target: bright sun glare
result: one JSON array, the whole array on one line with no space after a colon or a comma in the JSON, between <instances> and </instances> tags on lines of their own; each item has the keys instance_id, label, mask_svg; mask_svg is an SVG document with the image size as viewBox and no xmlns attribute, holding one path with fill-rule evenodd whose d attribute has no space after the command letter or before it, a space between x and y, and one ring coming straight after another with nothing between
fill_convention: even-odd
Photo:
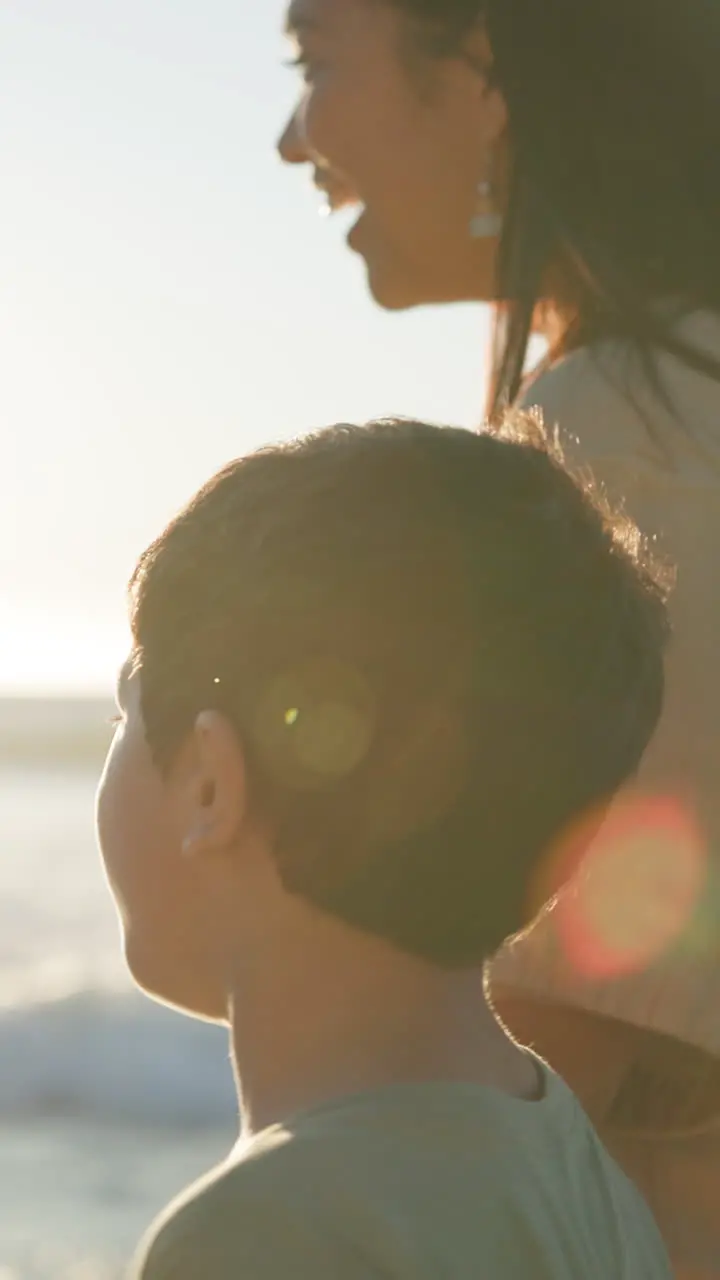
<instances>
[{"instance_id":1,"label":"bright sun glare","mask_svg":"<svg viewBox=\"0 0 720 1280\"><path fill-rule=\"evenodd\" d=\"M127 635L122 626L100 625L90 620L53 613L11 611L0 606L0 694L24 694L36 696L52 693L111 693L117 670L129 650Z\"/></svg>"}]
</instances>

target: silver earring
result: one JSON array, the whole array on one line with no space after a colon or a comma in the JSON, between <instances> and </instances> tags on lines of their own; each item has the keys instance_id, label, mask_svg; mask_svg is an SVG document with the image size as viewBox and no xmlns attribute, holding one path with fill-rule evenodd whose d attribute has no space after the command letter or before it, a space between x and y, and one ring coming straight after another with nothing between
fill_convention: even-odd
<instances>
[{"instance_id":1,"label":"silver earring","mask_svg":"<svg viewBox=\"0 0 720 1280\"><path fill-rule=\"evenodd\" d=\"M498 237L502 231L503 223L503 217L497 209L493 207L493 188L492 183L488 178L478 183L477 192L477 209L470 222L470 234L473 239L485 239Z\"/></svg>"},{"instance_id":2,"label":"silver earring","mask_svg":"<svg viewBox=\"0 0 720 1280\"><path fill-rule=\"evenodd\" d=\"M185 836L182 842L181 849L183 857L187 858L191 858L194 854L197 847L209 834L212 829L212 823L207 823L199 824Z\"/></svg>"}]
</instances>

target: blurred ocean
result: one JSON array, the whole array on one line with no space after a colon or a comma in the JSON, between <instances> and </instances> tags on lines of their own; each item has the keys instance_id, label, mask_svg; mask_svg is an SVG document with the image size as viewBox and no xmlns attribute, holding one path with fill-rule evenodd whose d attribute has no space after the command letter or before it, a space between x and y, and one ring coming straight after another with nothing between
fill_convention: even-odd
<instances>
[{"instance_id":1,"label":"blurred ocean","mask_svg":"<svg viewBox=\"0 0 720 1280\"><path fill-rule=\"evenodd\" d=\"M181 1188L226 1155L236 1139L234 1099L226 1034L155 1006L132 989L120 957L117 924L95 849L93 799L107 737L109 708L100 702L0 702L0 1280L116 1280L153 1215Z\"/></svg>"}]
</instances>

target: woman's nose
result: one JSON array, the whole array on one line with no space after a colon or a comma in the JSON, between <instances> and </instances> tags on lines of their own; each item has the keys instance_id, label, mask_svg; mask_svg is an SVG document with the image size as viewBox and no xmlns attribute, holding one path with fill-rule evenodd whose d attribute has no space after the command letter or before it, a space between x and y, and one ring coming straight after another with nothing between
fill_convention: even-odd
<instances>
[{"instance_id":1,"label":"woman's nose","mask_svg":"<svg viewBox=\"0 0 720 1280\"><path fill-rule=\"evenodd\" d=\"M302 133L298 126L298 116L296 111L290 118L278 142L278 151L283 162L290 164L302 164L308 162L309 157Z\"/></svg>"}]
</instances>

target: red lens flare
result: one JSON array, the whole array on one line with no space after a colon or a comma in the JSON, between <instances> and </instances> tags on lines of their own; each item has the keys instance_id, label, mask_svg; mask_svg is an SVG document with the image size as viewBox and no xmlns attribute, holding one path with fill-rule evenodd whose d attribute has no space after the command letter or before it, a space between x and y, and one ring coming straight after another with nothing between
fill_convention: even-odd
<instances>
[{"instance_id":1,"label":"red lens flare","mask_svg":"<svg viewBox=\"0 0 720 1280\"><path fill-rule=\"evenodd\" d=\"M568 885L558 896L555 913L557 936L569 962L578 973L593 979L616 978L636 972L661 959L685 932L703 895L708 873L706 843L694 815L682 801L667 797L633 797L617 802L599 829L596 822L575 830L552 861L552 882L543 887L557 894L560 884Z\"/></svg>"}]
</instances>

